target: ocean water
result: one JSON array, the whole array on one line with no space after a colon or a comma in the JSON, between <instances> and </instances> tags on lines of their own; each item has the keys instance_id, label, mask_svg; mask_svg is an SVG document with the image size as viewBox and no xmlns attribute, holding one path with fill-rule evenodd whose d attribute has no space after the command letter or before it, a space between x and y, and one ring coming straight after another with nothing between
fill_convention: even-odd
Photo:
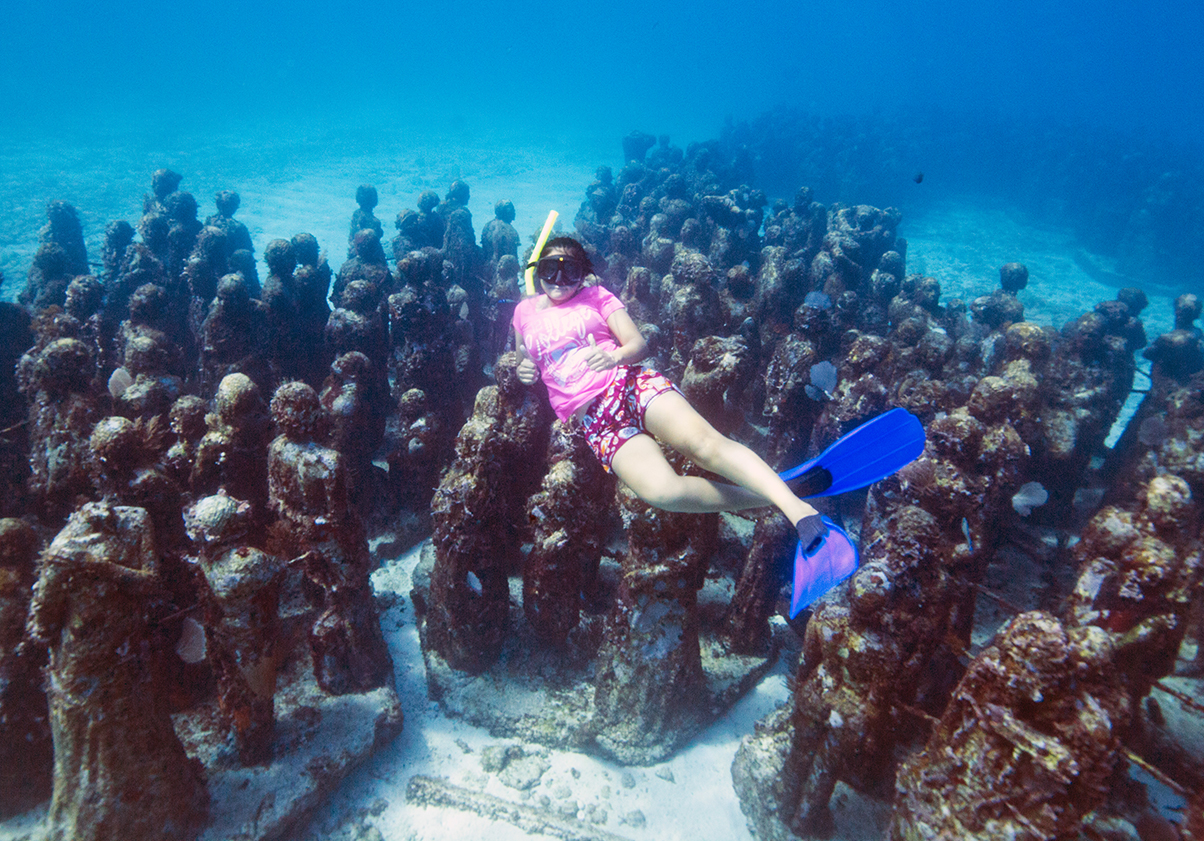
<instances>
[{"instance_id":1,"label":"ocean water","mask_svg":"<svg viewBox=\"0 0 1204 841\"><path fill-rule=\"evenodd\" d=\"M97 4L68 0L52 4L22 3L7 11L0 39L0 260L8 299L24 281L48 200L65 199L78 206L91 246L108 220L135 219L154 168L173 167L209 213L212 191L285 183L319 167L344 166L349 198L356 184L413 169L395 188L412 206L421 180L444 186L456 173L455 149L493 150L504 170L507 154L556 152L573 174L622 163L617 140L633 129L668 135L680 146L728 133L749 141L757 152L756 183L774 198L809 185L818 201L894 205L913 221L934 207L1000 205L1037 223L1063 227L1077 238L1075 245L1112 262L1100 269L1118 282L1183 287L1204 258L1199 230L1204 223L1204 57L1198 47L1204 8L1187 2L1017 3L774 2L551 5L531 2L361 3L353 10L325 3ZM570 218L587 180L549 186ZM519 223L537 227L547 209L519 207ZM494 196L479 196L478 227L488 220ZM547 181L568 181L558 170Z\"/></svg>"}]
</instances>

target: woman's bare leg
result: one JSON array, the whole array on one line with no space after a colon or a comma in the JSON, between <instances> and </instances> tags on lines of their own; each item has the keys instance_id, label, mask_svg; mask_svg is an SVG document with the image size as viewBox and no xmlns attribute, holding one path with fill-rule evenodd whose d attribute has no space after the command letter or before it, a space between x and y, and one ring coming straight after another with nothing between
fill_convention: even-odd
<instances>
[{"instance_id":1,"label":"woman's bare leg","mask_svg":"<svg viewBox=\"0 0 1204 841\"><path fill-rule=\"evenodd\" d=\"M659 444L650 436L641 434L628 439L615 454L611 466L614 474L638 496L650 505L664 510L685 513L705 513L740 510L768 505L766 499L742 487L711 481L701 477L683 476L677 473L667 461Z\"/></svg>"},{"instance_id":2,"label":"woman's bare leg","mask_svg":"<svg viewBox=\"0 0 1204 841\"><path fill-rule=\"evenodd\" d=\"M645 423L651 433L707 470L729 479L733 485L715 482L699 477L679 476L668 463L655 440L648 436L636 436L621 446L611 463L615 474L639 496L650 504L667 510L700 513L775 505L793 524L817 511L793 494L773 469L748 448L720 434L677 392L666 392L651 400L645 415Z\"/></svg>"}]
</instances>

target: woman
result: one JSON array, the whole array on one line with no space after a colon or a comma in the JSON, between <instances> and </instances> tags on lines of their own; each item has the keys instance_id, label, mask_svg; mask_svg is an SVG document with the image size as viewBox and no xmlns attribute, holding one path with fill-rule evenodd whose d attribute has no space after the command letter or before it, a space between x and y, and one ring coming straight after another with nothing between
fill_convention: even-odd
<instances>
[{"instance_id":1,"label":"woman","mask_svg":"<svg viewBox=\"0 0 1204 841\"><path fill-rule=\"evenodd\" d=\"M593 267L582 245L570 237L555 237L544 246L536 266L536 276L544 293L523 299L512 318L520 361L516 371L520 381L529 386L542 378L547 387L552 407L561 421L576 421L605 469L612 472L646 503L668 511L700 513L740 510L774 504L796 527L802 547L811 547L826 535L827 528L814 508L794 495L775 471L747 447L720 434L688 403L680 391L660 373L636 365L647 354L647 344L620 300L602 286L583 286ZM665 458L658 439L706 470L730 480L731 484L677 474Z\"/></svg>"}]
</instances>

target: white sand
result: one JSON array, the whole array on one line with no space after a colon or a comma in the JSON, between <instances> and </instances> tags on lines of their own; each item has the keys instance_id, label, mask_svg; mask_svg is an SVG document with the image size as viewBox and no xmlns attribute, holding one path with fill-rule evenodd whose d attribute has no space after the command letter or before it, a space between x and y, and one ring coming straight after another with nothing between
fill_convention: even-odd
<instances>
[{"instance_id":1,"label":"white sand","mask_svg":"<svg viewBox=\"0 0 1204 841\"><path fill-rule=\"evenodd\" d=\"M226 188L239 192L242 204L236 216L251 232L258 257L269 241L305 232L315 235L336 271L346 257L348 231L358 185L374 184L381 200L374 213L383 222L385 251L390 255L396 215L407 208L416 208L419 195L430 188L443 197L454 179L464 179L471 188L470 209L477 234L494 216L494 202L509 198L516 208L515 226L525 242L537 235L550 209L559 211L561 230L572 231L574 217L598 166L607 163L617 171L621 164L621 137L597 134L523 136L499 133L467 136L423 134L394 127L365 127L362 134L348 134L346 129L280 140L274 134L253 140L217 132L205 137L119 137L95 135L58 141L0 139L0 265L6 277L0 297L11 299L23 288L49 201L62 199L72 203L80 213L90 261L100 262L105 224L121 218L136 226L156 168L169 168L184 176L180 188L198 199L200 221L215 212L213 195Z\"/></svg>"},{"instance_id":2,"label":"white sand","mask_svg":"<svg viewBox=\"0 0 1204 841\"><path fill-rule=\"evenodd\" d=\"M1034 224L1012 211L951 201L941 203L914 219L904 217L898 233L908 241L907 271L937 278L941 282L942 300L961 297L966 303L999 287L999 268L1010 262L1022 262L1029 271L1028 286L1017 295L1025 307L1025 320L1061 329L1067 322L1093 309L1098 302L1115 299L1118 288L1092 278L1075 260L1075 253L1082 251L1071 231ZM1150 340L1173 327L1173 296L1146 288L1149 305L1141 316ZM1105 271L1113 269L1111 259L1086 252L1084 256ZM1142 286L1138 278L1133 285Z\"/></svg>"},{"instance_id":3,"label":"white sand","mask_svg":"<svg viewBox=\"0 0 1204 841\"><path fill-rule=\"evenodd\" d=\"M591 805L605 810L607 818L597 829L631 839L738 839L750 837L731 782L730 767L739 739L751 732L754 723L788 698L784 664L780 664L723 719L670 761L643 768L628 768L576 752L546 750L551 767L527 794L508 787L481 769L481 751L491 745L519 743L492 737L486 731L443 716L437 704L426 697L426 683L413 609L409 602L410 574L419 556L417 548L373 573L376 593L395 592L405 598L381 618L397 671L397 686L407 718L401 736L347 782L302 838L327 837L332 831L366 822L378 828L385 840L458 841L465 838L524 839L531 837L510 825L451 810L412 806L405 802L404 787L413 775L435 776L518 803L537 807L545 796L554 812L574 800L584 820ZM647 821L643 828L622 822L621 818L638 809ZM530 751L545 750L536 745L523 745ZM364 810L381 812L365 816Z\"/></svg>"}]
</instances>

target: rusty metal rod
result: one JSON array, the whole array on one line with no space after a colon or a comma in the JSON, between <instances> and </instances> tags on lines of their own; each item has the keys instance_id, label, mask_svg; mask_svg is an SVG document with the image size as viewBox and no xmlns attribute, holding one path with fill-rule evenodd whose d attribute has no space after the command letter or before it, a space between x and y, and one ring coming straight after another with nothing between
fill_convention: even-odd
<instances>
[{"instance_id":1,"label":"rusty metal rod","mask_svg":"<svg viewBox=\"0 0 1204 841\"><path fill-rule=\"evenodd\" d=\"M1024 608L1019 607L1000 595L994 592L980 584L963 579L959 579L964 583L994 600L1016 615L1025 612Z\"/></svg>"},{"instance_id":2,"label":"rusty metal rod","mask_svg":"<svg viewBox=\"0 0 1204 841\"><path fill-rule=\"evenodd\" d=\"M1137 766L1182 797L1187 798L1189 794L1186 788L1168 776L1164 772L1152 765L1128 748L1122 746L1121 750L1128 761Z\"/></svg>"},{"instance_id":3,"label":"rusty metal rod","mask_svg":"<svg viewBox=\"0 0 1204 841\"><path fill-rule=\"evenodd\" d=\"M1204 704L1188 695L1165 684L1160 681L1154 684L1154 687L1170 695L1194 711L1204 714Z\"/></svg>"}]
</instances>

